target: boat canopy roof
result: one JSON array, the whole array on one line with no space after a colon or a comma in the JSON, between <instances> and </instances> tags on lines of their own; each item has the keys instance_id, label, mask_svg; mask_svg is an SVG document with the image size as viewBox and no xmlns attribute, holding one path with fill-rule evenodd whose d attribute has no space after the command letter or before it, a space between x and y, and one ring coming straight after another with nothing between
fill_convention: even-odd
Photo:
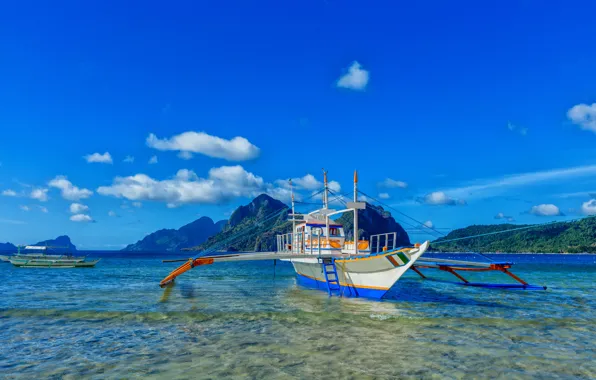
<instances>
[{"instance_id":1,"label":"boat canopy roof","mask_svg":"<svg viewBox=\"0 0 596 380\"><path fill-rule=\"evenodd\" d=\"M37 250L45 250L48 248L45 246L25 246L24 249Z\"/></svg>"}]
</instances>

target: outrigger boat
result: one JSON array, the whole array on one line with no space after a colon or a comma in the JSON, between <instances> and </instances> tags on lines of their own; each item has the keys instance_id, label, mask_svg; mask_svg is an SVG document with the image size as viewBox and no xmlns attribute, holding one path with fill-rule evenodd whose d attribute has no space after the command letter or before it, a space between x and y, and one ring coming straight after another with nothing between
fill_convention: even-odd
<instances>
[{"instance_id":1,"label":"outrigger boat","mask_svg":"<svg viewBox=\"0 0 596 380\"><path fill-rule=\"evenodd\" d=\"M347 202L345 209L336 211L329 208L327 172L324 173L323 208L304 214L296 214L293 188L290 180L292 207L289 216L292 223L292 233L277 235L276 251L272 252L219 254L210 254L184 260L164 260L163 262L187 261L161 281L159 286L164 287L174 282L179 275L195 267L223 262L255 261L262 260L278 260L290 262L296 272L298 283L304 286L324 290L330 295L379 299L383 297L396 282L410 269L425 278L418 268L435 268L455 274L467 285L476 286L496 287L495 284L470 283L458 274L458 270L473 270L477 271L498 270L508 274L521 282L524 289L538 288L524 282L516 276L507 271L512 263L482 263L441 259L425 259L420 257L429 249L430 241L408 247L396 247L397 232L372 235L369 240L360 240L358 231L358 210L366 208L366 202L358 202L358 174L354 172L354 202ZM334 221L329 217L351 212L354 216L353 240L347 239L343 226ZM502 287L514 287L509 284Z\"/></svg>"},{"instance_id":2,"label":"outrigger boat","mask_svg":"<svg viewBox=\"0 0 596 380\"><path fill-rule=\"evenodd\" d=\"M45 252L50 249L63 248L68 248L66 247L34 246L25 246L24 248L25 252L30 251L40 251L42 252L30 253L21 253L21 245L18 248L18 253L10 256L3 256L2 259L8 261L16 267L37 268L68 268L91 267L95 266L100 259L92 261L86 261L86 256L75 256L68 254L46 254Z\"/></svg>"},{"instance_id":3,"label":"outrigger boat","mask_svg":"<svg viewBox=\"0 0 596 380\"><path fill-rule=\"evenodd\" d=\"M87 268L94 267L101 259L90 261L79 261L60 259L54 260L56 259L14 259L10 258L10 263L17 267L32 268Z\"/></svg>"},{"instance_id":4,"label":"outrigger boat","mask_svg":"<svg viewBox=\"0 0 596 380\"><path fill-rule=\"evenodd\" d=\"M80 256L76 257L69 254L46 254L45 252L50 249L57 248L67 248L65 247L37 246L17 246L18 252L12 255L6 255L0 256L0 260L7 262L11 261L13 259L38 259L61 260L65 260L81 262L85 260L85 257ZM20 249L23 248L25 252L30 251L40 251L42 252L24 253Z\"/></svg>"},{"instance_id":5,"label":"outrigger boat","mask_svg":"<svg viewBox=\"0 0 596 380\"><path fill-rule=\"evenodd\" d=\"M221 255L202 256L187 262L175 270L159 284L163 287L174 281L177 276L196 266L212 264L218 262L229 262L253 260L281 260L291 262L298 277L299 284L325 290L330 294L381 299L387 292L430 246L428 241L414 247L396 247L396 233L373 235L369 240L360 240L358 236L358 209L364 209L366 204L358 201L357 193L358 176L354 172L354 201L346 203L348 208L336 211L329 208L327 172L324 172L323 208L306 214L295 214L294 194L292 189L292 211L290 215L294 232L277 236L277 248L276 252L254 253L240 253ZM329 218L347 212L354 212L354 231L352 240L347 240L343 227ZM374 252L370 250L373 246L378 249Z\"/></svg>"}]
</instances>

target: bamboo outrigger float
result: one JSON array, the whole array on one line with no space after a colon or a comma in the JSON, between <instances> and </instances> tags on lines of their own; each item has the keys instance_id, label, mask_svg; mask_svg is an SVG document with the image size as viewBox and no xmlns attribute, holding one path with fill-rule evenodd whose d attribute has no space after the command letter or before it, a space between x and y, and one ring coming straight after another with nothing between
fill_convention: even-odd
<instances>
[{"instance_id":1,"label":"bamboo outrigger float","mask_svg":"<svg viewBox=\"0 0 596 380\"><path fill-rule=\"evenodd\" d=\"M425 279L419 268L434 268L452 273L469 286L476 286L531 289L539 287L530 285L508 271L512 263L484 263L454 260L420 258L430 246L430 241L407 247L397 247L395 232L373 235L367 240L360 240L358 234L358 210L365 208L366 204L358 201L358 175L354 172L354 202L347 202L345 209L336 211L329 208L327 172L324 173L323 208L306 214L296 214L293 188L291 182L292 200L290 219L292 223L292 233L277 236L277 251L256 253L207 254L186 260L164 260L164 262L187 261L159 282L161 287L171 284L178 276L195 267L223 262L274 260L288 261L293 265L299 283L304 286L325 290L331 295L380 299L410 268ZM522 285L506 285L470 283L456 271L473 271L498 270L509 275L519 281ZM353 240L348 240L342 225L336 223L329 217L352 211L354 218Z\"/></svg>"}]
</instances>

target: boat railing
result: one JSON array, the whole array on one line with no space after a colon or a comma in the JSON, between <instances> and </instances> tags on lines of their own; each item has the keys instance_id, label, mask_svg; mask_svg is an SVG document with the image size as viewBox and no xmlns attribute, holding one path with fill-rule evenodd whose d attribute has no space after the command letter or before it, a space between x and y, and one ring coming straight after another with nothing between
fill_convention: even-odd
<instances>
[{"instance_id":1,"label":"boat railing","mask_svg":"<svg viewBox=\"0 0 596 380\"><path fill-rule=\"evenodd\" d=\"M393 250L396 248L397 236L397 232L386 233L373 235L370 236L370 245L371 253L377 253L381 252L385 250Z\"/></svg>"},{"instance_id":2,"label":"boat railing","mask_svg":"<svg viewBox=\"0 0 596 380\"><path fill-rule=\"evenodd\" d=\"M293 251L293 238L292 240L293 234L291 233L287 233L285 234L281 234L276 236L277 238L277 252L288 252L288 253Z\"/></svg>"},{"instance_id":3,"label":"boat railing","mask_svg":"<svg viewBox=\"0 0 596 380\"><path fill-rule=\"evenodd\" d=\"M276 251L282 253L288 253L303 254L305 253L321 255L322 237L324 242L324 238L322 235L322 229L318 229L318 233L315 235L310 237L308 243L309 243L307 248L306 245L305 232L280 234L276 236Z\"/></svg>"}]
</instances>

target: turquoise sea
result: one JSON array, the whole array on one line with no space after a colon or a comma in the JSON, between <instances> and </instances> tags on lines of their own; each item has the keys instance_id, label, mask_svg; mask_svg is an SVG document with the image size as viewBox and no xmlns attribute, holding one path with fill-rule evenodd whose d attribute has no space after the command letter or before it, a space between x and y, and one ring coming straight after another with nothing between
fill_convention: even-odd
<instances>
[{"instance_id":1,"label":"turquoise sea","mask_svg":"<svg viewBox=\"0 0 596 380\"><path fill-rule=\"evenodd\" d=\"M415 273L408 273L391 291L388 299L381 301L328 297L325 292L298 287L290 264L268 262L214 265L197 268L179 277L175 286L164 290L156 284L178 264L161 264L162 255L141 254L131 257L118 253L92 252L103 259L94 269L24 269L0 262L0 378L191 378L286 379L301 378L341 379L430 378L491 378L596 379L596 255L499 255L497 259L517 262L512 271L531 283L549 286L547 291L529 291L471 288L440 281L421 280ZM502 274L470 274L471 279L508 279ZM433 272L438 279L453 281L449 274ZM448 255L440 257L479 259L473 256Z\"/></svg>"}]
</instances>

